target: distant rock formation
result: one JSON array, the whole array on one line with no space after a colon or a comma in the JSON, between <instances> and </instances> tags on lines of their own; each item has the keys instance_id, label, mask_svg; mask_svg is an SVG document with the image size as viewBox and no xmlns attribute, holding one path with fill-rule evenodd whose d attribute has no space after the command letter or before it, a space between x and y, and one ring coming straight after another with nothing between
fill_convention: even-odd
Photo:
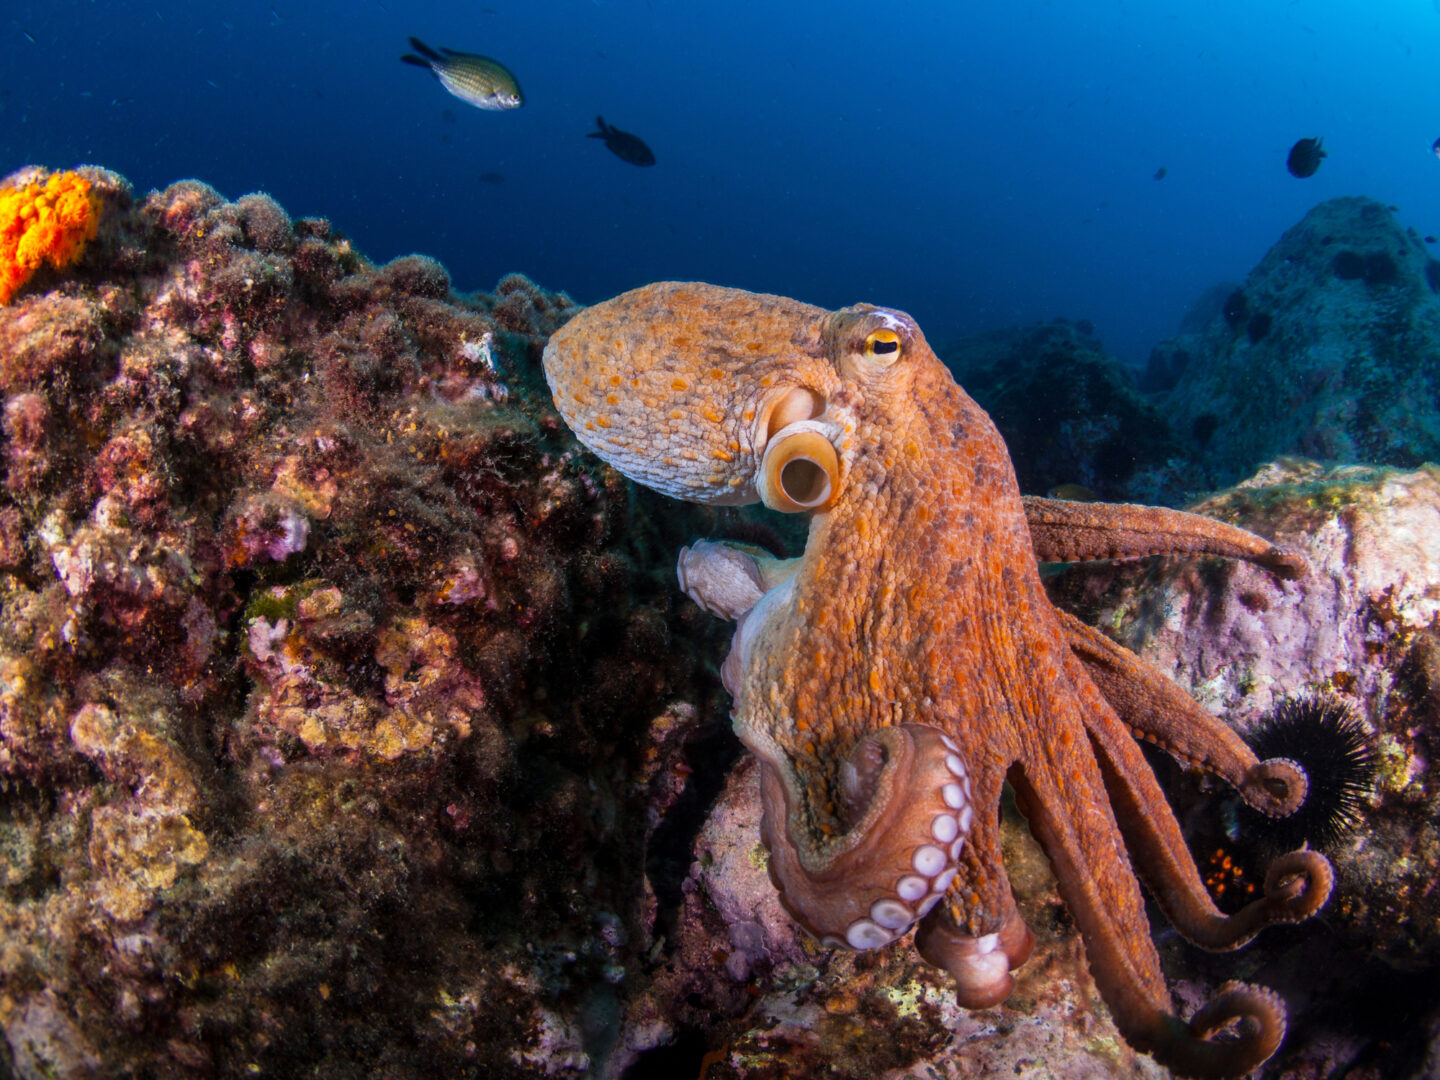
<instances>
[{"instance_id":1,"label":"distant rock formation","mask_svg":"<svg viewBox=\"0 0 1440 1080\"><path fill-rule=\"evenodd\" d=\"M1174 377L1174 386L1155 399L1189 452L1191 488L1226 486L1278 454L1297 454L1332 462L1385 464L1406 467L1440 459L1440 265L1429 256L1419 235L1400 226L1385 205L1364 197L1343 197L1319 204L1283 236L1205 325L1158 345L1151 359L1151 374Z\"/></svg>"},{"instance_id":2,"label":"distant rock formation","mask_svg":"<svg viewBox=\"0 0 1440 1080\"><path fill-rule=\"evenodd\" d=\"M1157 344L1140 375L1106 351L1085 324L1062 321L998 331L962 341L943 351L960 382L992 416L1008 442L1023 490L1040 493L1062 484L1081 484L1101 498L1174 504L1235 482L1277 456L1298 455L1334 464L1377 464L1408 468L1440 459L1440 262L1430 257L1421 236L1399 224L1385 205L1365 197L1342 197L1322 203L1286 232L1240 285L1214 286L1187 313L1177 336Z\"/></svg>"},{"instance_id":3,"label":"distant rock formation","mask_svg":"<svg viewBox=\"0 0 1440 1080\"><path fill-rule=\"evenodd\" d=\"M1058 320L1036 326L998 331L967 339L943 350L944 358L968 393L990 414L1006 439L1023 492L1042 495L1062 485L1080 485L1102 499L1172 502L1180 495L1169 476L1168 462L1186 452L1160 410L1139 392L1129 367L1106 352L1088 324Z\"/></svg>"}]
</instances>

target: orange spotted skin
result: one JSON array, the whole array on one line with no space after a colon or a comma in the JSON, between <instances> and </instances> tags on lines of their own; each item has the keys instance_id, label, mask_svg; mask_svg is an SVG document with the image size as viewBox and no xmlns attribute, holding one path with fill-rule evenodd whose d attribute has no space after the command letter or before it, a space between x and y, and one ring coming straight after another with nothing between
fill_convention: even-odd
<instances>
[{"instance_id":1,"label":"orange spotted skin","mask_svg":"<svg viewBox=\"0 0 1440 1080\"><path fill-rule=\"evenodd\" d=\"M752 483L755 421L766 396L780 384L811 383L831 393L840 387L824 358L818 331L823 310L783 298L753 294L716 297L705 291L653 286L610 300L603 334L556 333L552 348L563 351L564 365L546 365L557 408L582 441L633 479L678 498L711 503L754 502ZM732 318L746 327L741 341L731 337Z\"/></svg>"},{"instance_id":2,"label":"orange spotted skin","mask_svg":"<svg viewBox=\"0 0 1440 1080\"><path fill-rule=\"evenodd\" d=\"M1178 512L1087 503L1082 514L1047 500L1022 500L1005 445L991 420L955 382L908 315L864 304L832 313L787 299L698 284L664 283L633 291L580 314L552 338L544 362L558 409L584 443L631 478L677 497L715 503L754 501L767 443L796 418L824 433L838 451L837 494L812 518L805 555L741 618L726 670L736 732L763 762L767 844L786 848L776 883L793 914L814 933L830 933L823 895L845 893L834 852L846 850L866 869L891 845L918 845L904 780L854 781L854 762L883 759L871 737L883 728L936 729L956 748L968 786L952 873L937 874L945 899L922 911L916 943L924 957L955 974L961 1003L980 1008L1004 999L1031 940L1016 912L999 845L999 803L1007 778L1048 857L1082 935L1095 979L1125 1037L1184 1076L1239 1076L1273 1053L1284 1031L1284 1006L1264 988L1230 983L1190 1025L1174 1017L1137 882L1142 877L1178 929L1206 948L1234 948L1269 923L1306 918L1329 892L1329 863L1311 851L1290 855L1264 898L1230 919L1213 908L1174 818L1135 741L1148 738L1234 783L1251 803L1283 814L1303 799L1304 775L1289 762L1260 762L1224 727L1137 658L1052 607L1042 587L1037 556L1064 549L1067 559L1199 550L1253 559L1293 577L1304 568L1259 537ZM848 799L871 800L874 834L864 839ZM1210 1043L1210 1033L1239 1019L1242 1037ZM855 883L880 899L884 878Z\"/></svg>"}]
</instances>

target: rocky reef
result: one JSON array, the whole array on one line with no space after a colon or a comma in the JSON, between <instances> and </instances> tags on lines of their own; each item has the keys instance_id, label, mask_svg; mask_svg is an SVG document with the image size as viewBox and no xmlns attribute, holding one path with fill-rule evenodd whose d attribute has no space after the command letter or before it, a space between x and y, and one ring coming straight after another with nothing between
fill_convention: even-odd
<instances>
[{"instance_id":1,"label":"rocky reef","mask_svg":"<svg viewBox=\"0 0 1440 1080\"><path fill-rule=\"evenodd\" d=\"M1440 458L1440 416L1434 391L1440 376L1440 266L1413 229L1402 228L1389 207L1366 197L1344 197L1320 203L1281 238L1206 324L1156 347L1151 369L1170 373L1175 385L1156 400L1189 448L1191 489L1199 490L1233 484L1263 462L1287 453L1333 462L1367 462L1408 468Z\"/></svg>"},{"instance_id":2,"label":"rocky reef","mask_svg":"<svg viewBox=\"0 0 1440 1080\"><path fill-rule=\"evenodd\" d=\"M1188 450L1160 408L1142 393L1128 367L1105 351L1088 324L1057 320L1034 327L997 331L958 342L943 351L943 358L967 392L989 413L1006 438L1022 490L1032 495L1080 487L1101 499L1175 503L1185 496L1172 463Z\"/></svg>"},{"instance_id":3,"label":"rocky reef","mask_svg":"<svg viewBox=\"0 0 1440 1080\"><path fill-rule=\"evenodd\" d=\"M819 948L783 914L765 868L754 763L738 758L717 673L729 630L682 597L672 577L677 548L702 534L785 546L771 521L649 498L576 446L539 378L539 351L575 305L515 274L489 294L458 295L441 265L417 255L374 266L325 219L292 219L264 194L230 200L192 180L138 198L118 175L83 169L99 224L74 261L37 266L0 313L0 1073L24 1077L656 1077L1163 1076L1117 1036L1044 859L1013 807L1004 808L1005 859L1037 948L1004 1007L962 1011L946 978L902 947L861 954ZM1392 469L1281 460L1197 507L1303 549L1316 569L1301 589L1240 564L1178 560L1072 567L1049 579L1055 600L1125 642L1247 733L1286 695L1328 695L1352 709L1376 754L1354 821L1327 841L1339 885L1322 921L1268 932L1242 952L1213 959L1156 930L1183 1013L1232 976L1277 987L1291 1008L1290 1036L1263 1076L1422 1076L1440 1053L1437 755L1440 751L1440 487L1422 408L1404 398L1429 371L1432 265L1364 199L1320 206L1246 281L1243 325L1229 291L1139 387L1081 326L1055 324L968 343L952 357L1007 431L1027 490L1082 483L1101 496L1177 500L1212 476L1231 483L1280 451L1390 461ZM1203 861L1213 850L1252 879L1268 855L1266 835L1225 792L1173 767L1164 777ZM1197 423L1250 371L1292 394L1279 421ZM1049 381L1069 387L1037 427L1022 404ZM1292 376L1342 353L1335 380Z\"/></svg>"},{"instance_id":4,"label":"rocky reef","mask_svg":"<svg viewBox=\"0 0 1440 1080\"><path fill-rule=\"evenodd\" d=\"M1079 485L1101 498L1180 505L1199 493L1239 482L1262 463L1287 454L1333 463L1366 462L1408 468L1440 459L1440 262L1429 255L1423 237L1399 224L1392 209L1367 197L1343 197L1320 203L1278 241L1242 283L1217 286L1198 298L1173 338L1155 345L1146 368L1138 372L1106 352L1087 324L1062 320L960 340L942 351L959 380L990 413L1010 444L1023 491L1038 495L1063 485Z\"/></svg>"},{"instance_id":5,"label":"rocky reef","mask_svg":"<svg viewBox=\"0 0 1440 1080\"><path fill-rule=\"evenodd\" d=\"M699 523L669 533L618 476L578 452L536 381L539 348L574 306L514 275L489 295L457 297L440 265L419 255L372 266L324 219L293 220L263 194L228 202L203 184L185 181L137 200L119 176L83 170L102 209L98 234L74 266L41 270L0 313L4 443L0 482L0 1046L18 1077L580 1074L610 1058L624 989L654 941L645 855L684 774L683 745L724 716L710 665L724 635L673 590L673 550Z\"/></svg>"}]
</instances>

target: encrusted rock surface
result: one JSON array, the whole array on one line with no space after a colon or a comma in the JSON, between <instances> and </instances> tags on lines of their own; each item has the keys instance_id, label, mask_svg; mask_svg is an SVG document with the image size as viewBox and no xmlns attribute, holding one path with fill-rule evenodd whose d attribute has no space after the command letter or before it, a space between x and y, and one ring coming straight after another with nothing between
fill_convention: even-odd
<instances>
[{"instance_id":1,"label":"encrusted rock surface","mask_svg":"<svg viewBox=\"0 0 1440 1080\"><path fill-rule=\"evenodd\" d=\"M419 255L374 267L321 219L293 221L263 194L228 202L202 183L184 182L136 201L119 176L89 169L105 203L100 235L76 267L39 276L0 312L0 384L4 429L0 503L0 1064L21 1077L199 1076L576 1076L608 1066L627 988L644 966L656 907L644 876L647 847L684 775L684 745L720 713L718 686L702 659L717 650L724 632L679 605L670 552L700 524L670 536L618 476L578 453L537 379L539 348L573 305L513 275L493 295L455 296L443 267Z\"/></svg>"},{"instance_id":2,"label":"encrusted rock surface","mask_svg":"<svg viewBox=\"0 0 1440 1080\"><path fill-rule=\"evenodd\" d=\"M1235 957L1192 956L1183 963L1199 972L1217 973L1257 952L1271 953L1282 966L1276 982L1297 1014L1287 1043L1261 1075L1280 1077L1327 1075L1424 1076L1423 1061L1440 1053L1433 1031L1440 1030L1440 740L1440 468L1328 467L1288 458L1190 508L1260 532L1305 553L1313 571L1300 582L1279 582L1254 566L1217 560L1162 559L1071 568L1051 583L1057 601L1135 650L1246 736L1282 697L1320 695L1349 704L1372 737L1377 766L1356 827L1326 850L1338 874L1335 893L1315 927L1268 931ZM1256 877L1268 856L1264 823L1247 822L1223 785L1165 768L1197 856L1221 849Z\"/></svg>"}]
</instances>

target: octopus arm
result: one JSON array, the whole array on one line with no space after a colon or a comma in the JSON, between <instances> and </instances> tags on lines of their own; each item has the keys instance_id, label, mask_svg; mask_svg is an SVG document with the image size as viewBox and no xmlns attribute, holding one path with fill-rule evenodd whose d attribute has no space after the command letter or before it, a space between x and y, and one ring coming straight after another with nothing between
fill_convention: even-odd
<instances>
[{"instance_id":1,"label":"octopus arm","mask_svg":"<svg viewBox=\"0 0 1440 1080\"><path fill-rule=\"evenodd\" d=\"M989 1008L1007 999L1016 981L1011 973L1025 962L1033 948L1034 937L1018 911L1003 860L998 815L992 810L1000 804L1003 770L983 770L976 778L975 805L985 811L977 814L960 860L959 873L945 899L919 923L914 944L924 960L947 971L954 978L958 1003L966 1009Z\"/></svg>"},{"instance_id":2,"label":"octopus arm","mask_svg":"<svg viewBox=\"0 0 1440 1080\"><path fill-rule=\"evenodd\" d=\"M1074 562L1168 554L1208 554L1242 559L1261 565L1283 580L1294 580L1304 576L1308 568L1303 556L1238 527L1203 516L1167 508L1142 505L1070 501L1026 496L1022 499L1036 557L1040 562Z\"/></svg>"},{"instance_id":3,"label":"octopus arm","mask_svg":"<svg viewBox=\"0 0 1440 1080\"><path fill-rule=\"evenodd\" d=\"M1139 875L1177 930L1191 943L1214 952L1240 947L1269 925L1303 920L1314 914L1327 900L1334 876L1328 861L1316 851L1300 850L1275 859L1268 870L1263 896L1229 917L1212 903L1165 796L1147 762L1122 721L1096 694L1086 709L1086 726L1117 821Z\"/></svg>"},{"instance_id":4,"label":"octopus arm","mask_svg":"<svg viewBox=\"0 0 1440 1080\"><path fill-rule=\"evenodd\" d=\"M1283 757L1260 761L1241 738L1155 668L1087 624L1057 609L1055 615L1073 654L1083 664L1086 673L1134 738L1151 742L1185 764L1213 773L1230 783L1253 808L1270 816L1287 816L1300 807L1307 793L1307 777L1299 765Z\"/></svg>"},{"instance_id":5,"label":"octopus arm","mask_svg":"<svg viewBox=\"0 0 1440 1080\"><path fill-rule=\"evenodd\" d=\"M1077 768L1073 755L1062 772L1057 762L1037 757L1010 771L1019 805L1054 867L1061 895L1081 931L1092 975L1122 1034L1138 1051L1149 1053L1180 1077L1240 1077L1273 1055L1285 1031L1285 1010L1277 996L1263 988L1230 982L1187 1023L1174 1015L1133 873L1120 845L1115 820L1106 807L1107 794L1093 758Z\"/></svg>"},{"instance_id":6,"label":"octopus arm","mask_svg":"<svg viewBox=\"0 0 1440 1080\"><path fill-rule=\"evenodd\" d=\"M704 610L718 617L731 621L738 621L768 592L789 580L799 568L804 558L779 559L760 547L733 541L715 540L698 540L692 545L681 548L677 562L677 578L680 589Z\"/></svg>"},{"instance_id":7,"label":"octopus arm","mask_svg":"<svg viewBox=\"0 0 1440 1080\"><path fill-rule=\"evenodd\" d=\"M761 759L762 841L770 854L769 871L788 913L823 943L867 950L891 943L940 902L957 875L956 864L974 815L967 776L956 745L934 727L904 723L875 731L858 742L842 769L841 799L856 818L839 838L823 835L808 823L801 779L782 751L756 732L748 743Z\"/></svg>"}]
</instances>

